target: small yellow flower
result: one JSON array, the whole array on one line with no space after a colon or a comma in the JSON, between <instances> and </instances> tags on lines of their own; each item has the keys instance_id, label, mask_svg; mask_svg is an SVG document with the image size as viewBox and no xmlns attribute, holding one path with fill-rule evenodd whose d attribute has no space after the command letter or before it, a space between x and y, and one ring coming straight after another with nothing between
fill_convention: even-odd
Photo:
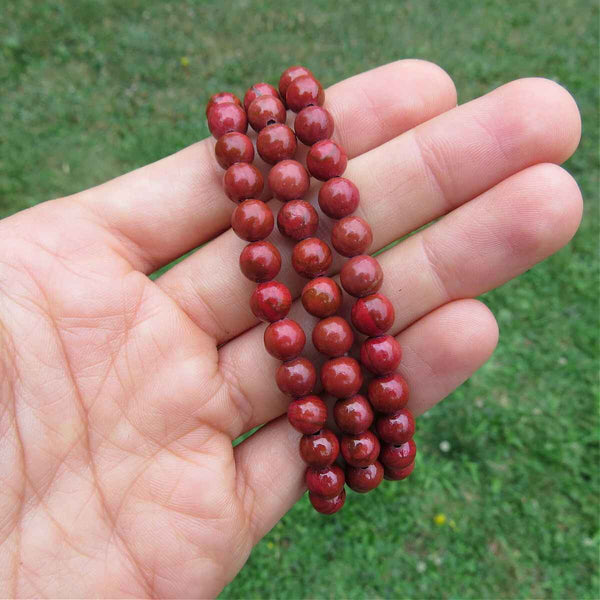
<instances>
[{"instance_id":1,"label":"small yellow flower","mask_svg":"<svg viewBox=\"0 0 600 600\"><path fill-rule=\"evenodd\" d=\"M458 529L457 528L455 521L452 519L450 519L448 523L449 527L454 530Z\"/></svg>"},{"instance_id":2,"label":"small yellow flower","mask_svg":"<svg viewBox=\"0 0 600 600\"><path fill-rule=\"evenodd\" d=\"M436 515L435 514L434 521L436 525L441 526L445 524L446 522L446 516L442 513L440 513Z\"/></svg>"},{"instance_id":3,"label":"small yellow flower","mask_svg":"<svg viewBox=\"0 0 600 600\"><path fill-rule=\"evenodd\" d=\"M186 67L188 67L190 64L190 59L186 56L184 56L180 58L180 62L181 66Z\"/></svg>"},{"instance_id":4,"label":"small yellow flower","mask_svg":"<svg viewBox=\"0 0 600 600\"><path fill-rule=\"evenodd\" d=\"M267 546L269 549L273 549L274 547L274 546L273 542L269 541L268 543L267 541Z\"/></svg>"}]
</instances>

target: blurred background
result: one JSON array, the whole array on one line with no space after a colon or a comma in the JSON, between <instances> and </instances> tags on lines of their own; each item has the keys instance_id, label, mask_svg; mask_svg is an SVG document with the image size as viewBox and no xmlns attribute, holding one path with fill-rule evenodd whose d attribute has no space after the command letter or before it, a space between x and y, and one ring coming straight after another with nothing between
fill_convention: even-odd
<instances>
[{"instance_id":1,"label":"blurred background","mask_svg":"<svg viewBox=\"0 0 600 600\"><path fill-rule=\"evenodd\" d=\"M500 345L491 360L467 383L419 421L417 467L413 476L400 484L387 483L366 497L351 492L345 509L333 518L316 515L304 497L256 548L244 570L222 593L222 598L599 598L599 537L598 350L598 173L598 3L590 0L477 1L295 1L31 0L7 1L0 12L0 217L50 198L75 192L172 153L207 135L203 106L210 94L227 89L241 96L257 80L277 84L280 73L291 63L309 66L325 85L398 58L418 57L439 63L454 78L461 103L521 76L545 76L565 85L575 97L583 115L583 137L579 150L566 166L581 186L587 208L581 229L569 247L510 284L483 297L500 321Z\"/></svg>"}]
</instances>

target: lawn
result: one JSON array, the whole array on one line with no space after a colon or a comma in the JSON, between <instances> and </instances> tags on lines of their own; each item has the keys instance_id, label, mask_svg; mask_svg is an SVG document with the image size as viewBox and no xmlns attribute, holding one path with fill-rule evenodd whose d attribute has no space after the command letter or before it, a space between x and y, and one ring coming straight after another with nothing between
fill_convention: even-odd
<instances>
[{"instance_id":1,"label":"lawn","mask_svg":"<svg viewBox=\"0 0 600 600\"><path fill-rule=\"evenodd\" d=\"M473 378L419 421L417 470L405 483L384 485L367 497L352 493L340 515L328 518L313 513L304 497L256 548L242 573L222 592L222 598L599 598L599 590L598 297L598 67L598 3L587 0L513 2L485 0L334 2L251 1L72 0L22 0L4 5L0 17L0 217L49 198L75 192L173 152L207 135L203 106L209 94L225 88L241 94L250 83L261 80L276 82L282 69L297 62L310 66L326 84L401 57L421 57L438 63L454 77L462 103L514 78L533 75L552 78L572 91L583 114L583 139L578 152L565 166L576 177L587 203L581 229L569 247L513 282L482 297L498 317L502 337L495 355Z\"/></svg>"}]
</instances>

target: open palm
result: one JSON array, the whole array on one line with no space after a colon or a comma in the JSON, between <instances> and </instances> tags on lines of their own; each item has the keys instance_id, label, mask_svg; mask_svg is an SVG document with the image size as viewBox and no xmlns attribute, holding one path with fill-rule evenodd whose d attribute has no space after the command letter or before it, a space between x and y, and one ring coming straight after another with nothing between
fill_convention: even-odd
<instances>
[{"instance_id":1,"label":"open palm","mask_svg":"<svg viewBox=\"0 0 600 600\"><path fill-rule=\"evenodd\" d=\"M262 331L247 304L253 285L239 274L237 258L244 244L228 228L233 205L221 190L222 173L213 156L214 140L205 140L161 161L80 194L44 203L0 222L0 595L15 597L153 596L212 597L241 569L252 548L303 493L303 466L297 452L298 435L282 416L288 404L273 382L277 362L262 349ZM326 105L336 119L336 135L351 157L346 174L361 190L360 214L373 226L374 251L443 215L443 219L412 236L379 257L386 278L382 290L396 306L394 331L405 351L401 370L412 390L411 407L418 415L445 397L488 359L497 341L497 324L485 305L470 299L515 277L566 244L578 227L582 201L575 181L557 165L571 156L580 138L578 109L569 94L549 80L516 81L458 108L455 89L447 75L436 66L420 61L400 61L346 80L327 90ZM290 269L290 244L273 234L282 250L285 265L279 278L297 295L303 282ZM200 244L207 244L153 282L147 275ZM266 427L234 449L231 440L265 422ZM308 326L308 317L295 306L291 315ZM329 220L323 217L320 235L328 237Z\"/></svg>"}]
</instances>

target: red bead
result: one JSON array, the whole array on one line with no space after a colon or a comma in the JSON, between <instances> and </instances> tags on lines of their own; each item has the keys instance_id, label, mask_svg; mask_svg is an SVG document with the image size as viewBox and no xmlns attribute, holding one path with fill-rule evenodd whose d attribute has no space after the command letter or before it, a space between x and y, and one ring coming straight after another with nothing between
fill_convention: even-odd
<instances>
[{"instance_id":1,"label":"red bead","mask_svg":"<svg viewBox=\"0 0 600 600\"><path fill-rule=\"evenodd\" d=\"M350 465L357 467L364 467L369 465L376 461L380 452L380 443L375 434L367 430L357 435L343 435L341 442L341 451L345 461Z\"/></svg>"},{"instance_id":2,"label":"red bead","mask_svg":"<svg viewBox=\"0 0 600 600\"><path fill-rule=\"evenodd\" d=\"M327 110L320 106L311 105L304 108L299 112L295 119L294 128L296 135L300 141L309 146L314 144L319 141L330 138L334 130L334 123L333 118Z\"/></svg>"},{"instance_id":3,"label":"red bead","mask_svg":"<svg viewBox=\"0 0 600 600\"><path fill-rule=\"evenodd\" d=\"M264 344L267 352L279 360L286 361L290 360L298 356L303 350L306 340L305 333L299 324L291 319L286 318L270 324L266 329L264 333Z\"/></svg>"},{"instance_id":4,"label":"red bead","mask_svg":"<svg viewBox=\"0 0 600 600\"><path fill-rule=\"evenodd\" d=\"M286 203L279 211L277 218L277 223L279 231L284 235L298 241L313 236L317 230L319 222L318 214L311 204L302 200L294 200Z\"/></svg>"},{"instance_id":5,"label":"red bead","mask_svg":"<svg viewBox=\"0 0 600 600\"><path fill-rule=\"evenodd\" d=\"M370 404L366 398L359 393L349 398L337 401L334 406L333 413L335 421L340 430L345 433L355 435L359 434L369 429L373 422L374 418L373 410Z\"/></svg>"},{"instance_id":6,"label":"red bead","mask_svg":"<svg viewBox=\"0 0 600 600\"><path fill-rule=\"evenodd\" d=\"M370 295L378 291L383 283L383 274L380 265L376 259L367 255L361 255L349 259L343 266L340 273L340 278L342 286L346 292L355 297L362 297Z\"/></svg>"},{"instance_id":7,"label":"red bead","mask_svg":"<svg viewBox=\"0 0 600 600\"><path fill-rule=\"evenodd\" d=\"M415 428L415 420L409 409L402 409L390 415L383 415L378 418L376 422L376 428L379 438L384 442L391 444L401 444L408 441L414 436Z\"/></svg>"},{"instance_id":8,"label":"red bead","mask_svg":"<svg viewBox=\"0 0 600 600\"><path fill-rule=\"evenodd\" d=\"M261 240L267 237L273 229L274 223L274 218L271 209L264 202L254 199L248 199L239 204L232 214L231 221L232 230L242 239L248 241L256 241Z\"/></svg>"},{"instance_id":9,"label":"red bead","mask_svg":"<svg viewBox=\"0 0 600 600\"><path fill-rule=\"evenodd\" d=\"M301 294L301 300L304 307L307 312L312 315L321 318L325 318L338 312L342 302L342 291L336 282L332 279L328 277L319 277L307 283L304 287Z\"/></svg>"},{"instance_id":10,"label":"red bead","mask_svg":"<svg viewBox=\"0 0 600 600\"><path fill-rule=\"evenodd\" d=\"M402 351L400 345L393 336L386 335L368 338L362 344L360 352L360 359L362 364L372 372L378 375L384 375L393 372L397 368L401 361Z\"/></svg>"},{"instance_id":11,"label":"red bead","mask_svg":"<svg viewBox=\"0 0 600 600\"><path fill-rule=\"evenodd\" d=\"M232 103L236 104L241 107L242 105L241 101L235 94L228 92L221 92L215 94L211 96L206 106L206 115L208 118L208 113L211 107L216 104L227 103Z\"/></svg>"},{"instance_id":12,"label":"red bead","mask_svg":"<svg viewBox=\"0 0 600 600\"><path fill-rule=\"evenodd\" d=\"M262 192L264 183L262 174L254 165L240 162L230 166L225 173L223 183L225 193L233 202L240 202L246 199L255 198L259 197Z\"/></svg>"},{"instance_id":13,"label":"red bead","mask_svg":"<svg viewBox=\"0 0 600 600\"><path fill-rule=\"evenodd\" d=\"M279 81L279 92L282 99L285 99L286 97L287 90L292 81L300 77L307 75L314 77L313 73L307 68L302 66L301 66L292 66L285 70L282 74Z\"/></svg>"},{"instance_id":14,"label":"red bead","mask_svg":"<svg viewBox=\"0 0 600 600\"><path fill-rule=\"evenodd\" d=\"M332 316L318 322L313 329L312 337L313 343L316 349L323 354L330 357L337 357L346 354L350 349L353 343L354 335L351 327L346 320L338 316Z\"/></svg>"},{"instance_id":15,"label":"red bead","mask_svg":"<svg viewBox=\"0 0 600 600\"><path fill-rule=\"evenodd\" d=\"M261 82L255 84L249 88L246 92L244 96L244 107L247 112L250 105L256 98L260 96L267 95L272 96L279 99L279 95L277 90L271 85L267 83Z\"/></svg>"},{"instance_id":16,"label":"red bead","mask_svg":"<svg viewBox=\"0 0 600 600\"><path fill-rule=\"evenodd\" d=\"M285 123L286 119L286 109L280 99L272 96L265 95L259 96L249 105L247 118L254 131L259 132L268 125L276 123Z\"/></svg>"},{"instance_id":17,"label":"red bead","mask_svg":"<svg viewBox=\"0 0 600 600\"><path fill-rule=\"evenodd\" d=\"M376 336L385 333L393 324L395 317L395 311L393 306L387 297L381 294L373 294L357 300L354 305L351 312L351 319L355 328L362 333L369 336Z\"/></svg>"},{"instance_id":18,"label":"red bead","mask_svg":"<svg viewBox=\"0 0 600 600\"><path fill-rule=\"evenodd\" d=\"M409 441L401 444L386 444L382 447L379 459L386 467L394 469L404 468L413 463L415 458L417 449L414 440L410 439Z\"/></svg>"},{"instance_id":19,"label":"red bead","mask_svg":"<svg viewBox=\"0 0 600 600\"><path fill-rule=\"evenodd\" d=\"M360 198L359 192L356 186L348 179L341 177L335 177L325 182L320 188L318 196L318 202L323 213L332 218L336 219L340 219L353 213L358 206Z\"/></svg>"},{"instance_id":20,"label":"red bead","mask_svg":"<svg viewBox=\"0 0 600 600\"><path fill-rule=\"evenodd\" d=\"M257 140L257 151L264 161L270 164L274 164L283 160L290 159L294 157L297 147L296 136L292 130L286 125L282 123L274 123L263 128L258 135Z\"/></svg>"},{"instance_id":21,"label":"red bead","mask_svg":"<svg viewBox=\"0 0 600 600\"><path fill-rule=\"evenodd\" d=\"M336 435L330 429L324 428L314 434L306 434L302 436L299 446L302 459L310 466L318 468L326 467L334 463L339 454L339 443Z\"/></svg>"},{"instance_id":22,"label":"red bead","mask_svg":"<svg viewBox=\"0 0 600 600\"><path fill-rule=\"evenodd\" d=\"M344 471L338 465L333 465L320 469L312 467L308 467L305 474L305 479L308 490L312 493L325 498L332 498L340 494L344 487L345 480Z\"/></svg>"},{"instance_id":23,"label":"red bead","mask_svg":"<svg viewBox=\"0 0 600 600\"><path fill-rule=\"evenodd\" d=\"M328 360L322 367L320 376L323 386L328 393L338 398L347 398L355 395L359 390L363 382L362 372L359 363L354 359L350 357L339 357Z\"/></svg>"},{"instance_id":24,"label":"red bead","mask_svg":"<svg viewBox=\"0 0 600 600\"><path fill-rule=\"evenodd\" d=\"M309 499L314 509L319 513L329 515L338 512L344 505L346 497L346 492L343 488L339 495L333 498L326 498L309 492Z\"/></svg>"},{"instance_id":25,"label":"red bead","mask_svg":"<svg viewBox=\"0 0 600 600\"><path fill-rule=\"evenodd\" d=\"M296 199L300 199L304 197L309 189L310 179L307 171L300 163L294 160L283 160L272 167L268 176L268 182L272 192L276 198L284 202Z\"/></svg>"},{"instance_id":26,"label":"red bead","mask_svg":"<svg viewBox=\"0 0 600 600\"><path fill-rule=\"evenodd\" d=\"M384 469L380 462L377 461L365 467L360 467L346 466L346 479L349 487L353 490L360 493L366 493L373 490L382 482L384 475Z\"/></svg>"},{"instance_id":27,"label":"red bead","mask_svg":"<svg viewBox=\"0 0 600 600\"><path fill-rule=\"evenodd\" d=\"M247 245L242 251L239 259L240 269L245 276L252 281L257 282L264 282L272 280L278 273L281 267L281 256L277 248L269 242L265 241L258 241Z\"/></svg>"},{"instance_id":28,"label":"red bead","mask_svg":"<svg viewBox=\"0 0 600 600\"><path fill-rule=\"evenodd\" d=\"M313 105L321 106L325 98L325 94L320 82L310 75L304 75L293 80L288 87L286 93L286 103L289 109L297 113L306 107Z\"/></svg>"},{"instance_id":29,"label":"red bead","mask_svg":"<svg viewBox=\"0 0 600 600\"><path fill-rule=\"evenodd\" d=\"M412 473L414 469L415 464L414 462L406 467L396 469L388 467L385 467L384 472L384 478L388 480L392 480L397 481L402 480L408 477Z\"/></svg>"},{"instance_id":30,"label":"red bead","mask_svg":"<svg viewBox=\"0 0 600 600\"><path fill-rule=\"evenodd\" d=\"M215 154L217 161L222 168L227 169L233 164L240 162L251 163L254 159L254 147L249 137L242 133L235 131L225 134L218 139L215 146Z\"/></svg>"},{"instance_id":31,"label":"red bead","mask_svg":"<svg viewBox=\"0 0 600 600\"><path fill-rule=\"evenodd\" d=\"M327 408L324 402L317 396L311 395L305 397L296 399L289 403L287 413L288 419L291 425L298 431L304 434L313 434L321 430L324 426L327 420Z\"/></svg>"},{"instance_id":32,"label":"red bead","mask_svg":"<svg viewBox=\"0 0 600 600\"><path fill-rule=\"evenodd\" d=\"M347 257L351 257L365 253L371 245L373 238L371 229L368 223L362 218L355 216L348 216L335 223L332 229L331 238L333 246L340 255Z\"/></svg>"},{"instance_id":33,"label":"red bead","mask_svg":"<svg viewBox=\"0 0 600 600\"><path fill-rule=\"evenodd\" d=\"M284 318L289 312L292 302L292 297L289 289L282 283L275 281L270 281L263 283L259 283L252 294L250 300L250 306L253 313L258 319L269 322L277 321Z\"/></svg>"},{"instance_id":34,"label":"red bead","mask_svg":"<svg viewBox=\"0 0 600 600\"><path fill-rule=\"evenodd\" d=\"M316 370L311 361L303 357L298 357L282 364L278 369L276 373L276 382L279 388L284 393L296 397L308 396L313 391L316 381Z\"/></svg>"},{"instance_id":35,"label":"red bead","mask_svg":"<svg viewBox=\"0 0 600 600\"><path fill-rule=\"evenodd\" d=\"M326 139L318 142L311 147L308 153L306 160L307 169L313 177L323 181L342 176L347 166L347 156L344 150L337 143L330 139Z\"/></svg>"},{"instance_id":36,"label":"red bead","mask_svg":"<svg viewBox=\"0 0 600 600\"><path fill-rule=\"evenodd\" d=\"M325 274L331 265L332 261L332 256L331 251L326 243L315 237L311 237L298 242L295 246L292 253L292 264L296 272L300 275L307 278L313 278Z\"/></svg>"},{"instance_id":37,"label":"red bead","mask_svg":"<svg viewBox=\"0 0 600 600\"><path fill-rule=\"evenodd\" d=\"M207 116L209 129L211 133L217 140L225 134L234 131L246 134L248 122L245 111L238 104L230 103L213 103L208 112Z\"/></svg>"},{"instance_id":38,"label":"red bead","mask_svg":"<svg viewBox=\"0 0 600 600\"><path fill-rule=\"evenodd\" d=\"M408 384L400 374L396 373L375 378L369 383L368 390L368 396L373 408L379 412L389 414L397 411L405 407L409 398L409 391Z\"/></svg>"}]
</instances>

